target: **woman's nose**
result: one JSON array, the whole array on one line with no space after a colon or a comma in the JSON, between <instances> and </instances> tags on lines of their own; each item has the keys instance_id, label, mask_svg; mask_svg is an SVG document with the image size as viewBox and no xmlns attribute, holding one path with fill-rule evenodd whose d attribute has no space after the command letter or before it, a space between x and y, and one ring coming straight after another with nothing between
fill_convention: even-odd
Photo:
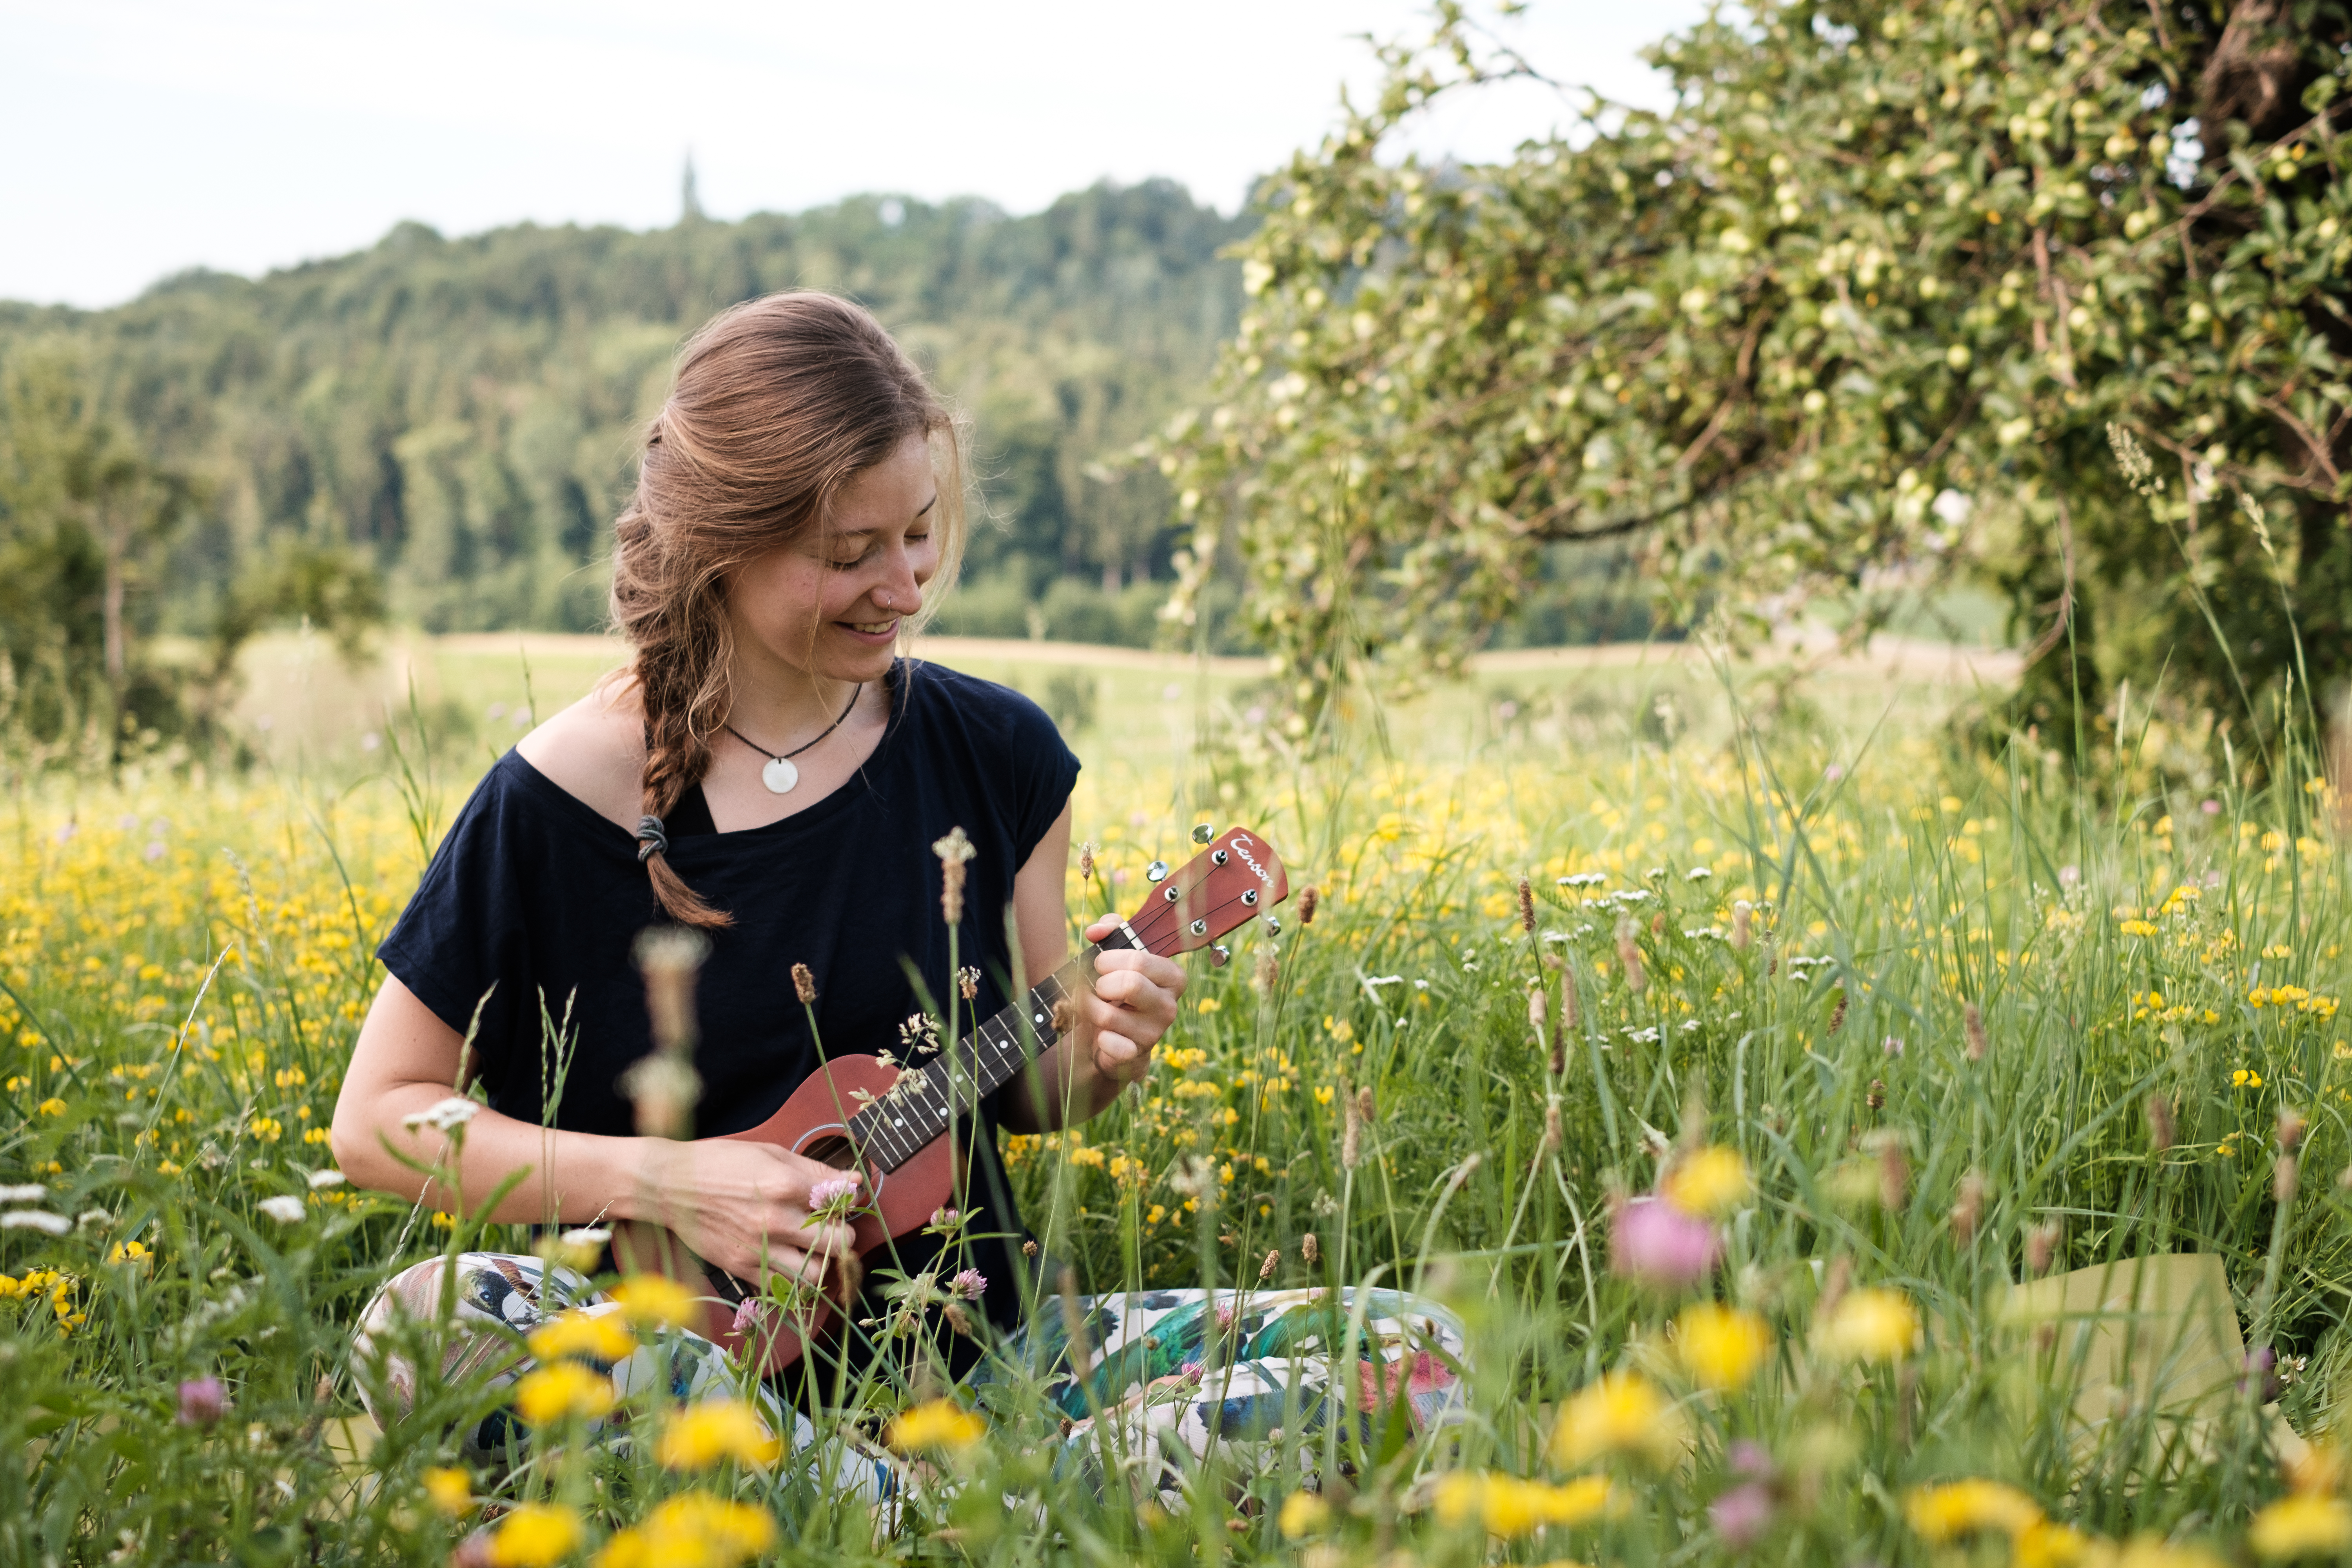
<instances>
[{"instance_id":1,"label":"woman's nose","mask_svg":"<svg viewBox=\"0 0 2352 1568\"><path fill-rule=\"evenodd\" d=\"M903 550L894 553L891 569L884 581L874 589L871 595L877 608L901 614L911 613L920 605L921 580L917 574L911 553Z\"/></svg>"}]
</instances>

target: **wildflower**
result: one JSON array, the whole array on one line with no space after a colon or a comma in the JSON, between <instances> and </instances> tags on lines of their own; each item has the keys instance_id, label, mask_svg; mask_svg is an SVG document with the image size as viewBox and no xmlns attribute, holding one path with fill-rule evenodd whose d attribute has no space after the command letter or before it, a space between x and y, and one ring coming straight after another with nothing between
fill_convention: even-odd
<instances>
[{"instance_id":1,"label":"wildflower","mask_svg":"<svg viewBox=\"0 0 2352 1568\"><path fill-rule=\"evenodd\" d=\"M2235 1069L2231 1075L2231 1085L2235 1088L2263 1088L2263 1081L2259 1072L2252 1069Z\"/></svg>"},{"instance_id":2,"label":"wildflower","mask_svg":"<svg viewBox=\"0 0 2352 1568\"><path fill-rule=\"evenodd\" d=\"M226 1412L228 1402L225 1386L217 1377L208 1375L203 1378L183 1381L177 1387L177 1424L187 1426L208 1427L217 1423Z\"/></svg>"},{"instance_id":3,"label":"wildflower","mask_svg":"<svg viewBox=\"0 0 2352 1568\"><path fill-rule=\"evenodd\" d=\"M1537 928L1537 920L1530 880L1523 876L1518 881L1517 889L1518 915L1524 934L1533 936Z\"/></svg>"},{"instance_id":4,"label":"wildflower","mask_svg":"<svg viewBox=\"0 0 2352 1568\"><path fill-rule=\"evenodd\" d=\"M2272 1560L2316 1555L2339 1556L2352 1542L2352 1506L2342 1500L2306 1492L2294 1494L2267 1505L2255 1515L2248 1532L2248 1542L2258 1555Z\"/></svg>"},{"instance_id":5,"label":"wildflower","mask_svg":"<svg viewBox=\"0 0 2352 1568\"><path fill-rule=\"evenodd\" d=\"M577 1270L585 1271L594 1267L611 1238L613 1233L607 1228L591 1226L568 1229L559 1234L551 1249L553 1258Z\"/></svg>"},{"instance_id":6,"label":"wildflower","mask_svg":"<svg viewBox=\"0 0 2352 1568\"><path fill-rule=\"evenodd\" d=\"M500 1521L488 1548L488 1560L495 1568L549 1568L578 1549L585 1532L577 1512L562 1505L527 1503L517 1506Z\"/></svg>"},{"instance_id":7,"label":"wildflower","mask_svg":"<svg viewBox=\"0 0 2352 1568\"><path fill-rule=\"evenodd\" d=\"M40 1102L37 1109L39 1114L53 1116L63 1116L68 1108L66 1101L59 1098L52 1097Z\"/></svg>"},{"instance_id":8,"label":"wildflower","mask_svg":"<svg viewBox=\"0 0 2352 1568\"><path fill-rule=\"evenodd\" d=\"M851 1172L840 1176L822 1180L813 1184L808 1193L809 1217L820 1221L839 1221L845 1218L857 1204L861 1178L858 1173Z\"/></svg>"},{"instance_id":9,"label":"wildflower","mask_svg":"<svg viewBox=\"0 0 2352 1568\"><path fill-rule=\"evenodd\" d=\"M958 970L956 978L959 994L965 1002L976 1001L982 973L977 966L965 966Z\"/></svg>"},{"instance_id":10,"label":"wildflower","mask_svg":"<svg viewBox=\"0 0 2352 1568\"><path fill-rule=\"evenodd\" d=\"M1598 1517L1615 1501L1612 1485L1606 1477L1585 1477L1557 1486L1489 1473L1455 1471L1439 1478L1434 1499L1438 1519L1450 1526L1477 1521L1488 1533L1513 1540L1543 1526L1574 1527Z\"/></svg>"},{"instance_id":11,"label":"wildflower","mask_svg":"<svg viewBox=\"0 0 2352 1568\"><path fill-rule=\"evenodd\" d=\"M41 1201L48 1197L48 1189L38 1184L24 1184L0 1186L0 1203L29 1203Z\"/></svg>"},{"instance_id":12,"label":"wildflower","mask_svg":"<svg viewBox=\"0 0 2352 1568\"><path fill-rule=\"evenodd\" d=\"M73 1221L68 1216L43 1210L16 1210L0 1215L0 1229L33 1229L53 1236L65 1236L74 1229Z\"/></svg>"},{"instance_id":13,"label":"wildflower","mask_svg":"<svg viewBox=\"0 0 2352 1568\"><path fill-rule=\"evenodd\" d=\"M757 1507L690 1491L662 1502L640 1523L617 1532L595 1556L595 1568L730 1568L765 1553L775 1541L774 1518Z\"/></svg>"},{"instance_id":14,"label":"wildflower","mask_svg":"<svg viewBox=\"0 0 2352 1568\"><path fill-rule=\"evenodd\" d=\"M311 1191L320 1191L343 1185L347 1181L346 1175L338 1169L327 1168L310 1173L307 1179L307 1184Z\"/></svg>"},{"instance_id":15,"label":"wildflower","mask_svg":"<svg viewBox=\"0 0 2352 1568\"><path fill-rule=\"evenodd\" d=\"M451 1096L423 1110L403 1118L403 1126L409 1131L417 1131L428 1126L446 1134L451 1133L464 1127L482 1108L478 1102L463 1097Z\"/></svg>"},{"instance_id":16,"label":"wildflower","mask_svg":"<svg viewBox=\"0 0 2352 1568\"><path fill-rule=\"evenodd\" d=\"M961 1453L983 1438L986 1427L980 1418L950 1400L940 1397L908 1408L891 1422L887 1439L890 1447L901 1451L940 1449Z\"/></svg>"},{"instance_id":17,"label":"wildflower","mask_svg":"<svg viewBox=\"0 0 2352 1568\"><path fill-rule=\"evenodd\" d=\"M548 1321L530 1334L527 1342L531 1354L543 1364L572 1358L612 1364L626 1358L636 1347L636 1341L618 1312L583 1310L566 1311Z\"/></svg>"},{"instance_id":18,"label":"wildflower","mask_svg":"<svg viewBox=\"0 0 2352 1568\"><path fill-rule=\"evenodd\" d=\"M450 1517L460 1517L471 1510L475 1505L468 1472L459 1467L429 1467L422 1473L421 1479L428 1499L436 1510Z\"/></svg>"},{"instance_id":19,"label":"wildflower","mask_svg":"<svg viewBox=\"0 0 2352 1568\"><path fill-rule=\"evenodd\" d=\"M1319 1262L1319 1245L1316 1233L1308 1232L1302 1236L1300 1243L1300 1254L1304 1261L1311 1266Z\"/></svg>"},{"instance_id":20,"label":"wildflower","mask_svg":"<svg viewBox=\"0 0 2352 1568\"><path fill-rule=\"evenodd\" d=\"M2036 1521L2017 1534L2012 1550L2012 1568L2070 1568L2083 1558L2090 1543L2089 1538L2071 1526L2044 1519Z\"/></svg>"},{"instance_id":21,"label":"wildflower","mask_svg":"<svg viewBox=\"0 0 2352 1568\"><path fill-rule=\"evenodd\" d=\"M1718 1145L1704 1148L1678 1161L1661 1183L1660 1196L1681 1212L1706 1218L1717 1218L1736 1209L1752 1194L1753 1187L1747 1162L1736 1150Z\"/></svg>"},{"instance_id":22,"label":"wildflower","mask_svg":"<svg viewBox=\"0 0 2352 1568\"><path fill-rule=\"evenodd\" d=\"M1078 866L1082 882L1092 882L1096 868L1097 844L1090 839L1082 842L1078 847Z\"/></svg>"},{"instance_id":23,"label":"wildflower","mask_svg":"<svg viewBox=\"0 0 2352 1568\"><path fill-rule=\"evenodd\" d=\"M1743 1552L1754 1544L1769 1529L1775 1516L1774 1501L1770 1489L1761 1481L1750 1480L1730 1489L1719 1495L1708 1508L1709 1519L1719 1539L1733 1552Z\"/></svg>"},{"instance_id":24,"label":"wildflower","mask_svg":"<svg viewBox=\"0 0 2352 1568\"><path fill-rule=\"evenodd\" d=\"M1693 1285L1711 1272L1720 1250L1720 1240L1711 1225L1654 1198L1637 1198L1624 1205L1615 1217L1611 1237L1612 1268L1622 1276L1655 1288L1676 1289Z\"/></svg>"},{"instance_id":25,"label":"wildflower","mask_svg":"<svg viewBox=\"0 0 2352 1568\"><path fill-rule=\"evenodd\" d=\"M1569 1399L1561 1408L1551 1442L1552 1459L1564 1468L1577 1468L1606 1454L1624 1452L1644 1456L1662 1465L1672 1462L1684 1449L1686 1426L1680 1413L1654 1384L1636 1372L1609 1373Z\"/></svg>"},{"instance_id":26,"label":"wildflower","mask_svg":"<svg viewBox=\"0 0 2352 1568\"><path fill-rule=\"evenodd\" d=\"M517 1382L515 1407L521 1419L530 1426L543 1426L572 1416L593 1419L602 1416L614 1404L614 1391L608 1378L577 1362L566 1360L534 1370Z\"/></svg>"},{"instance_id":27,"label":"wildflower","mask_svg":"<svg viewBox=\"0 0 2352 1568\"><path fill-rule=\"evenodd\" d=\"M1771 1352L1771 1334L1765 1321L1751 1311L1706 1301L1686 1309L1676 1321L1675 1344L1677 1356L1695 1382L1706 1388L1726 1392L1744 1385Z\"/></svg>"},{"instance_id":28,"label":"wildflower","mask_svg":"<svg viewBox=\"0 0 2352 1568\"><path fill-rule=\"evenodd\" d=\"M1834 1360L1896 1362L1907 1355L1920 1336L1920 1322L1910 1298L1896 1290L1874 1288L1853 1290L1844 1295L1824 1315L1816 1333L1817 1343L1822 1352Z\"/></svg>"},{"instance_id":29,"label":"wildflower","mask_svg":"<svg viewBox=\"0 0 2352 1568\"><path fill-rule=\"evenodd\" d=\"M941 905L945 921L951 926L960 923L962 914L966 864L977 854L976 848L960 826L952 828L948 835L934 842L931 847L940 862L942 872Z\"/></svg>"},{"instance_id":30,"label":"wildflower","mask_svg":"<svg viewBox=\"0 0 2352 1568\"><path fill-rule=\"evenodd\" d=\"M622 1304L631 1322L640 1328L664 1324L681 1329L696 1328L702 1319L701 1307L688 1287L665 1276L638 1273L613 1287L610 1298Z\"/></svg>"},{"instance_id":31,"label":"wildflower","mask_svg":"<svg viewBox=\"0 0 2352 1568\"><path fill-rule=\"evenodd\" d=\"M817 994L813 973L806 963L796 962L792 966L791 973L797 998L803 1006L814 1005Z\"/></svg>"},{"instance_id":32,"label":"wildflower","mask_svg":"<svg viewBox=\"0 0 2352 1568\"><path fill-rule=\"evenodd\" d=\"M109 1264L125 1264L134 1266L152 1266L155 1254L140 1240L114 1243L106 1258Z\"/></svg>"},{"instance_id":33,"label":"wildflower","mask_svg":"<svg viewBox=\"0 0 2352 1568\"><path fill-rule=\"evenodd\" d=\"M1905 1513L1913 1529L1932 1545L1944 1545L1968 1534L1993 1529L2016 1538L2044 1517L2041 1506L2020 1489L2000 1482L1978 1478L1915 1489L1905 1498Z\"/></svg>"},{"instance_id":34,"label":"wildflower","mask_svg":"<svg viewBox=\"0 0 2352 1568\"><path fill-rule=\"evenodd\" d=\"M1298 1490L1286 1498L1281 1507L1277 1518L1278 1528L1285 1538L1294 1539L1318 1532L1328 1527L1332 1516L1331 1507L1324 1499L1313 1493Z\"/></svg>"},{"instance_id":35,"label":"wildflower","mask_svg":"<svg viewBox=\"0 0 2352 1568\"><path fill-rule=\"evenodd\" d=\"M2123 935L2146 937L2158 935L2158 927L2146 920L2134 918L2122 921L2117 928Z\"/></svg>"},{"instance_id":36,"label":"wildflower","mask_svg":"<svg viewBox=\"0 0 2352 1568\"><path fill-rule=\"evenodd\" d=\"M1735 900L1732 909L1732 926L1729 941L1734 950L1745 952L1752 943L1753 906L1748 900Z\"/></svg>"},{"instance_id":37,"label":"wildflower","mask_svg":"<svg viewBox=\"0 0 2352 1568\"><path fill-rule=\"evenodd\" d=\"M964 1268L952 1277L949 1286L950 1295L967 1300L978 1300L985 1293L988 1282L984 1273L975 1268Z\"/></svg>"},{"instance_id":38,"label":"wildflower","mask_svg":"<svg viewBox=\"0 0 2352 1568\"><path fill-rule=\"evenodd\" d=\"M1270 1249L1265 1255L1258 1272L1258 1279L1262 1282L1271 1278L1279 1264L1281 1255L1278 1249Z\"/></svg>"},{"instance_id":39,"label":"wildflower","mask_svg":"<svg viewBox=\"0 0 2352 1568\"><path fill-rule=\"evenodd\" d=\"M260 1213L282 1225L299 1224L306 1217L307 1210L303 1198L289 1194L278 1194L260 1200L257 1206Z\"/></svg>"},{"instance_id":40,"label":"wildflower","mask_svg":"<svg viewBox=\"0 0 2352 1568\"><path fill-rule=\"evenodd\" d=\"M1986 1183L1979 1173L1971 1171L1962 1175L1956 1200L1950 1215L1951 1225L1956 1237L1964 1244L1971 1240L1980 1221L1983 1205L1987 1193Z\"/></svg>"},{"instance_id":41,"label":"wildflower","mask_svg":"<svg viewBox=\"0 0 2352 1568\"><path fill-rule=\"evenodd\" d=\"M736 1399L713 1399L698 1402L673 1414L665 1424L656 1449L656 1458L664 1468L674 1470L702 1470L728 1458L747 1465L763 1467L772 1464L782 1452L782 1445L749 1405Z\"/></svg>"},{"instance_id":42,"label":"wildflower","mask_svg":"<svg viewBox=\"0 0 2352 1568\"><path fill-rule=\"evenodd\" d=\"M692 1000L699 970L709 951L709 940L698 931L685 926L655 926L641 932L635 944L635 958L644 977L652 1037L666 1051L682 1051L690 1046L696 1031Z\"/></svg>"}]
</instances>

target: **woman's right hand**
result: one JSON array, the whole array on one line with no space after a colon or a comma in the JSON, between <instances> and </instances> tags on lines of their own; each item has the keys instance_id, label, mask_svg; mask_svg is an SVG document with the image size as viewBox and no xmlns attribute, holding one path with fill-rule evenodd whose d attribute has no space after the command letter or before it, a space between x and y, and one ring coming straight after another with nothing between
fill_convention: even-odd
<instances>
[{"instance_id":1,"label":"woman's right hand","mask_svg":"<svg viewBox=\"0 0 2352 1568\"><path fill-rule=\"evenodd\" d=\"M667 1226L703 1260L745 1281L759 1281L764 1272L782 1275L813 1287L823 1286L827 1260L850 1249L853 1230L845 1223L812 1221L808 1194L817 1183L840 1178L845 1172L772 1145L730 1138L684 1142L656 1142L646 1152L630 1214L635 1218Z\"/></svg>"}]
</instances>

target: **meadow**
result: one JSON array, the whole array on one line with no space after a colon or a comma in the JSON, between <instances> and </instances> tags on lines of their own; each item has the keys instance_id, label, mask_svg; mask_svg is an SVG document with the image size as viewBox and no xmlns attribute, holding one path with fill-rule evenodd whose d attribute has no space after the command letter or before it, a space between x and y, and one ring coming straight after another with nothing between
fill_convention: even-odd
<instances>
[{"instance_id":1,"label":"meadow","mask_svg":"<svg viewBox=\"0 0 2352 1568\"><path fill-rule=\"evenodd\" d=\"M1073 908L1132 907L1151 858L1181 861L1195 823L1250 823L1284 851L1294 889L1279 936L1244 934L1227 967L1201 965L1150 1082L1078 1133L1008 1142L1028 1221L1083 1288L1402 1286L1446 1303L1469 1329L1462 1419L1422 1431L1390 1400L1208 1457L1177 1500L1132 1495L1122 1455L1060 1465L1065 1419L1035 1389L996 1387L982 1410L919 1365L849 1392L844 1426L903 1454L915 1484L884 1510L835 1498L825 1477L656 1394L544 1408L539 1457L510 1475L464 1468L452 1430L499 1398L478 1382L425 1380L415 1415L380 1436L359 1412L353 1318L404 1264L475 1246L528 1251L523 1233L356 1192L334 1175L323 1131L386 931L466 789L523 719L583 689L605 656L593 644L495 645L488 638L414 645L360 678L284 639L256 655L243 768L161 754L110 779L15 778L0 884L0 1016L8 1129L0 1142L0 1557L21 1563L365 1562L683 1567L761 1561L1482 1563L2206 1563L2352 1554L2335 1429L2352 1384L2345 1313L2352 1052L2339 1012L2347 919L2336 796L2305 749L2226 763L2195 726L2124 707L2096 778L2021 742L1987 755L1948 724L1965 671L1847 664L1795 685L1691 655L1521 661L1397 706L1349 693L1324 731L1286 734L1261 667L966 646L948 660L1022 684L1055 710L1083 758L1076 830L1097 847ZM2133 1300L2102 1317L2072 1281L2098 1268ZM621 1419L655 1440L587 1444L586 1423Z\"/></svg>"}]
</instances>

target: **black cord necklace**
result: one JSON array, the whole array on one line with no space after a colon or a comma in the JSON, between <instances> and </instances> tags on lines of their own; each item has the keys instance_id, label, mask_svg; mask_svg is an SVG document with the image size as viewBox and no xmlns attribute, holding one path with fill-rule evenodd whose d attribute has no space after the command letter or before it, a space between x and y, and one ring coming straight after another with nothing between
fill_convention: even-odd
<instances>
[{"instance_id":1,"label":"black cord necklace","mask_svg":"<svg viewBox=\"0 0 2352 1568\"><path fill-rule=\"evenodd\" d=\"M793 751L779 754L751 741L730 724L721 725L736 739L769 758L762 770L762 783L771 793L781 795L791 792L799 782L799 771L792 760L814 747L833 733L852 711L864 688L861 681L838 717L820 734Z\"/></svg>"}]
</instances>

